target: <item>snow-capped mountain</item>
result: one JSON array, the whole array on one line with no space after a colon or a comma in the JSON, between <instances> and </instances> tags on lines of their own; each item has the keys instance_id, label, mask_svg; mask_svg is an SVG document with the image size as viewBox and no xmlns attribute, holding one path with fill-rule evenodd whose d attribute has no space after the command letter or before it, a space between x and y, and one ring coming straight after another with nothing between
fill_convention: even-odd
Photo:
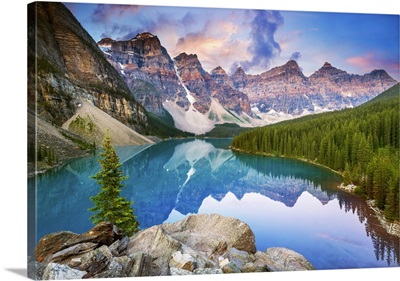
<instances>
[{"instance_id":1,"label":"snow-capped mountain","mask_svg":"<svg viewBox=\"0 0 400 281\"><path fill-rule=\"evenodd\" d=\"M158 38L150 33L142 33L127 41L116 41L109 38L105 38L98 42L98 46L105 54L109 62L119 71L134 95L136 100L142 104L147 110L162 117L167 113L171 115L177 128L184 131L196 134L203 134L213 129L215 124L228 123L236 123L242 126L253 126L249 117L251 111L247 95L227 85L221 85L214 81L209 74L202 67L196 55L188 55L183 53L173 59L169 55L166 50L161 44Z\"/></svg>"},{"instance_id":2,"label":"snow-capped mountain","mask_svg":"<svg viewBox=\"0 0 400 281\"><path fill-rule=\"evenodd\" d=\"M327 63L309 77L305 77L296 61L291 60L281 66L273 68L258 75L246 74L240 66L233 75L229 76L222 67L217 67L209 73L204 70L196 54L182 53L172 59L157 37L150 33L144 32L127 41L117 41L106 37L97 43L108 60L119 72L138 101L149 111L161 117L170 114L177 129L196 134L203 134L213 129L216 124L235 123L243 127L260 126L311 114L357 106L367 101L397 83L383 70L376 70L364 75L350 74Z\"/></svg>"},{"instance_id":3,"label":"snow-capped mountain","mask_svg":"<svg viewBox=\"0 0 400 281\"><path fill-rule=\"evenodd\" d=\"M296 62L292 60L283 65L257 75L248 75L240 68L230 77L236 89L248 95L252 108L252 112L258 116L267 123L271 123L304 115L329 111L358 106L374 97L397 83L397 81L392 78L383 70L375 70L370 73L363 75L350 74L345 71L336 68L327 62L318 70L309 77L305 76Z\"/></svg>"}]
</instances>

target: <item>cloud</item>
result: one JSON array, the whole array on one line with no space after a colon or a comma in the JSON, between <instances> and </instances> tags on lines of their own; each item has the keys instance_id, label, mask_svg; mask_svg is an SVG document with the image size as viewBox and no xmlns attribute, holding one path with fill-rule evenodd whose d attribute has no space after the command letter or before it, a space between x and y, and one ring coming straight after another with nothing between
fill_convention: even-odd
<instances>
[{"instance_id":1,"label":"cloud","mask_svg":"<svg viewBox=\"0 0 400 281\"><path fill-rule=\"evenodd\" d=\"M268 70L271 60L281 52L281 48L274 38L276 31L283 23L283 18L278 11L252 10L222 9L192 9L176 8L162 9L149 6L115 5L107 5L99 4L92 12L90 18L92 25L97 27L99 37L110 37L117 40L128 40L142 32L149 32L158 36L162 44L173 57L183 52L197 54L204 68L209 71L219 65L229 71L234 66L240 65L248 73Z\"/></svg>"},{"instance_id":2,"label":"cloud","mask_svg":"<svg viewBox=\"0 0 400 281\"><path fill-rule=\"evenodd\" d=\"M250 40L251 42L248 48L249 53L253 56L250 60L240 61L239 63L245 71L249 71L252 68L265 69L269 68L271 60L281 52L281 47L275 40L274 36L279 27L283 25L284 19L278 11L258 10L254 10L255 15L250 24L251 29L250 32Z\"/></svg>"},{"instance_id":3,"label":"cloud","mask_svg":"<svg viewBox=\"0 0 400 281\"><path fill-rule=\"evenodd\" d=\"M245 23L248 19L243 11L227 11L225 10L222 17L220 13L208 13L207 20L204 22L204 14L190 15L190 29L185 25L185 30L178 37L175 45L171 50L172 57L176 56L180 53L185 52L189 54L197 54L198 57L203 67L206 71L210 71L219 65L227 71L234 60L248 60L250 57L247 51L249 45L248 34L248 24ZM188 17L185 16L184 20L187 21Z\"/></svg>"},{"instance_id":4,"label":"cloud","mask_svg":"<svg viewBox=\"0 0 400 281\"><path fill-rule=\"evenodd\" d=\"M242 52L247 48L246 42L239 40L232 40L229 36L217 37L205 34L206 33L191 33L193 34L188 34L184 37L179 38L177 43L176 48L173 52L174 56L181 52L192 53L197 55L204 69L209 71L218 66L228 69L232 61L236 59L246 59L246 52Z\"/></svg>"},{"instance_id":5,"label":"cloud","mask_svg":"<svg viewBox=\"0 0 400 281\"><path fill-rule=\"evenodd\" d=\"M96 9L93 12L90 18L92 22L97 23L106 23L110 21L111 20L113 20L126 16L134 15L138 13L141 8L141 6L135 5L117 5L119 4L112 5L102 4L98 4Z\"/></svg>"},{"instance_id":6,"label":"cloud","mask_svg":"<svg viewBox=\"0 0 400 281\"><path fill-rule=\"evenodd\" d=\"M345 61L353 70L356 73L362 74L363 73L368 73L376 69L382 69L389 73L391 77L399 81L400 76L399 72L400 66L398 59L386 56L386 54L370 52L362 56L356 56L347 58Z\"/></svg>"},{"instance_id":7,"label":"cloud","mask_svg":"<svg viewBox=\"0 0 400 281\"><path fill-rule=\"evenodd\" d=\"M363 56L358 56L350 57L346 59L346 62L353 66L366 72L378 68L382 65L389 63L377 58L375 54L371 53L368 53Z\"/></svg>"},{"instance_id":8,"label":"cloud","mask_svg":"<svg viewBox=\"0 0 400 281\"><path fill-rule=\"evenodd\" d=\"M274 36L277 30L283 23L283 19L280 13L275 11L251 10L244 11L234 11L223 16L219 15L209 15L207 22L205 22L203 28L196 32L190 32L179 37L178 41L174 49L174 53L182 52L193 53L197 54L203 66L206 70L210 70L219 65L223 67L229 73L233 73L239 65L248 73L253 72L266 71L269 67L272 59L281 52L280 44L276 42ZM195 17L190 17L190 23L194 26L196 22Z\"/></svg>"},{"instance_id":9,"label":"cloud","mask_svg":"<svg viewBox=\"0 0 400 281\"><path fill-rule=\"evenodd\" d=\"M301 56L300 52L296 52L292 53L292 54L290 58L290 60L298 61L301 57Z\"/></svg>"}]
</instances>

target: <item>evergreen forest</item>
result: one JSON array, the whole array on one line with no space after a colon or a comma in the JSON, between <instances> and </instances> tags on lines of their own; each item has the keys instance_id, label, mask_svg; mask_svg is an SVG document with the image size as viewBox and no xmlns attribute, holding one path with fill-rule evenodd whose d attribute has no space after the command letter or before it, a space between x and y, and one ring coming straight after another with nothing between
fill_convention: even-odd
<instances>
[{"instance_id":1,"label":"evergreen forest","mask_svg":"<svg viewBox=\"0 0 400 281\"><path fill-rule=\"evenodd\" d=\"M357 185L355 192L375 201L375 206L384 211L386 219L399 221L399 121L400 109L399 105L400 95L399 83L368 102L358 107L349 109L307 116L243 132L233 139L231 146L233 150L264 155L296 158L305 160L328 167L342 174L345 185L352 184Z\"/></svg>"}]
</instances>

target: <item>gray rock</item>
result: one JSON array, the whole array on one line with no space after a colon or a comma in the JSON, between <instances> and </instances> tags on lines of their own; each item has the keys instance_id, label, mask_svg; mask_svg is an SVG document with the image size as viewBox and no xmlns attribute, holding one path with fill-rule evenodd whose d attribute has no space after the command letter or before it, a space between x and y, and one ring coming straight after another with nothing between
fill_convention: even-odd
<instances>
[{"instance_id":1,"label":"gray rock","mask_svg":"<svg viewBox=\"0 0 400 281\"><path fill-rule=\"evenodd\" d=\"M120 240L118 241L120 241L118 249L118 251L120 254L121 255L126 254L126 251L130 240L129 237L126 236L124 237Z\"/></svg>"},{"instance_id":2,"label":"gray rock","mask_svg":"<svg viewBox=\"0 0 400 281\"><path fill-rule=\"evenodd\" d=\"M82 271L70 268L69 266L55 263L49 263L44 271L43 278L43 280L62 280L77 279L81 279L87 273L84 271Z\"/></svg>"},{"instance_id":3,"label":"gray rock","mask_svg":"<svg viewBox=\"0 0 400 281\"><path fill-rule=\"evenodd\" d=\"M223 274L223 273L222 269L218 268L198 268L193 271L193 274L197 275L208 274Z\"/></svg>"},{"instance_id":4,"label":"gray rock","mask_svg":"<svg viewBox=\"0 0 400 281\"><path fill-rule=\"evenodd\" d=\"M119 256L119 249L118 251L120 244L120 240L117 240L109 246L109 248L113 256L117 256L115 257Z\"/></svg>"},{"instance_id":5,"label":"gray rock","mask_svg":"<svg viewBox=\"0 0 400 281\"><path fill-rule=\"evenodd\" d=\"M211 259L213 258L211 257L207 258L207 257L203 255L194 249L188 246L183 244L181 248L182 255L183 254L187 254L191 256L195 259L196 263L196 267L200 268L215 267L217 266L217 263Z\"/></svg>"},{"instance_id":6,"label":"gray rock","mask_svg":"<svg viewBox=\"0 0 400 281\"><path fill-rule=\"evenodd\" d=\"M174 276L187 275L192 275L193 273L191 271L180 268L175 267L171 267L170 270L170 275Z\"/></svg>"},{"instance_id":7,"label":"gray rock","mask_svg":"<svg viewBox=\"0 0 400 281\"><path fill-rule=\"evenodd\" d=\"M139 232L133 237L130 240L127 251L128 256L135 253L145 253L151 256L154 260L152 266L150 275L153 276L168 275L169 271L168 265L170 258L176 251L180 250L182 244L174 239L170 236L166 234L161 226L155 226Z\"/></svg>"},{"instance_id":8,"label":"gray rock","mask_svg":"<svg viewBox=\"0 0 400 281\"><path fill-rule=\"evenodd\" d=\"M245 264L251 261L249 253L245 252L246 251L241 251L234 248L230 248L228 251L228 257L231 262L235 263L240 270L243 268L244 264Z\"/></svg>"},{"instance_id":9,"label":"gray rock","mask_svg":"<svg viewBox=\"0 0 400 281\"><path fill-rule=\"evenodd\" d=\"M268 271L267 264L271 262L267 255L264 252L258 251L254 254L255 261L254 259L254 265L257 269L257 273L259 271Z\"/></svg>"},{"instance_id":10,"label":"gray rock","mask_svg":"<svg viewBox=\"0 0 400 281\"><path fill-rule=\"evenodd\" d=\"M35 261L31 261L29 262L28 263L27 270L27 274L28 278L35 280L42 280L42 278L44 271L46 268L47 264L41 263Z\"/></svg>"},{"instance_id":11,"label":"gray rock","mask_svg":"<svg viewBox=\"0 0 400 281\"><path fill-rule=\"evenodd\" d=\"M195 258L188 254L182 254L181 251L176 251L171 257L171 261L170 259L169 264L170 268L174 267L177 268L187 270L191 272L194 270L197 264Z\"/></svg>"},{"instance_id":12,"label":"gray rock","mask_svg":"<svg viewBox=\"0 0 400 281\"><path fill-rule=\"evenodd\" d=\"M108 247L104 245L99 248L92 251L84 255L81 259L81 263L79 267L79 269L88 272L88 277L95 276L95 275L100 273L107 268L107 267L113 258L112 254Z\"/></svg>"},{"instance_id":13,"label":"gray rock","mask_svg":"<svg viewBox=\"0 0 400 281\"><path fill-rule=\"evenodd\" d=\"M256 272L267 272L267 270L266 266L259 266L253 263L254 262L249 262L244 265L241 270L243 273Z\"/></svg>"},{"instance_id":14,"label":"gray rock","mask_svg":"<svg viewBox=\"0 0 400 281\"><path fill-rule=\"evenodd\" d=\"M274 247L276 248L268 248L265 253L268 260L267 263L267 267L269 271L296 271L313 270L314 268L312 264L302 255L290 249L284 248Z\"/></svg>"},{"instance_id":15,"label":"gray rock","mask_svg":"<svg viewBox=\"0 0 400 281\"><path fill-rule=\"evenodd\" d=\"M81 255L90 251L94 249L97 245L98 244L94 243L88 242L89 243L85 243L77 244L63 250L57 252L52 255L50 262L57 263L63 263L64 260L68 259L68 260L72 259L73 256Z\"/></svg>"},{"instance_id":16,"label":"gray rock","mask_svg":"<svg viewBox=\"0 0 400 281\"><path fill-rule=\"evenodd\" d=\"M152 262L152 257L143 253L135 253L130 255L129 256L129 257L133 262L132 268L128 274L128 277L151 276Z\"/></svg>"},{"instance_id":17,"label":"gray rock","mask_svg":"<svg viewBox=\"0 0 400 281\"><path fill-rule=\"evenodd\" d=\"M124 257L113 257L111 261L108 265L106 269L100 273L95 275L94 277L97 278L114 278L127 277L131 269L134 262L134 261L126 256L122 256Z\"/></svg>"},{"instance_id":18,"label":"gray rock","mask_svg":"<svg viewBox=\"0 0 400 281\"><path fill-rule=\"evenodd\" d=\"M226 264L221 268L223 272L224 273L240 273L241 271L239 267L233 262L230 262Z\"/></svg>"}]
</instances>

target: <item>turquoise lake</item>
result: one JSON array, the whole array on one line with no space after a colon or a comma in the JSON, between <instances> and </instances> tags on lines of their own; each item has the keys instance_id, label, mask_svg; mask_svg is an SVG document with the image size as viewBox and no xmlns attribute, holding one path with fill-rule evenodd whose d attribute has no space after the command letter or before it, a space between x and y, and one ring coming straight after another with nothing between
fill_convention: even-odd
<instances>
[{"instance_id":1,"label":"turquoise lake","mask_svg":"<svg viewBox=\"0 0 400 281\"><path fill-rule=\"evenodd\" d=\"M257 156L232 152L228 147L232 139L188 139L164 141L150 146L117 147L117 152L123 165L124 174L128 175L122 195L133 201L133 208L142 229L166 222L173 222L181 219L190 214L203 213L214 213L237 218L248 224L255 234L257 250L265 251L268 247L286 247L301 253L318 269L372 268L377 267L399 266L399 238L387 234L366 204L364 199L345 193L337 188L341 181L341 177L327 169L296 160L281 158ZM59 168L55 169L28 180L29 198L31 206L28 210L32 219L36 214L36 231L33 236L36 241L46 234L62 230L84 233L94 226L88 218L92 215L87 209L93 206L89 198L98 193L99 187L91 178L100 168L96 155L75 160ZM36 212L31 208L35 203L37 207Z\"/></svg>"}]
</instances>

